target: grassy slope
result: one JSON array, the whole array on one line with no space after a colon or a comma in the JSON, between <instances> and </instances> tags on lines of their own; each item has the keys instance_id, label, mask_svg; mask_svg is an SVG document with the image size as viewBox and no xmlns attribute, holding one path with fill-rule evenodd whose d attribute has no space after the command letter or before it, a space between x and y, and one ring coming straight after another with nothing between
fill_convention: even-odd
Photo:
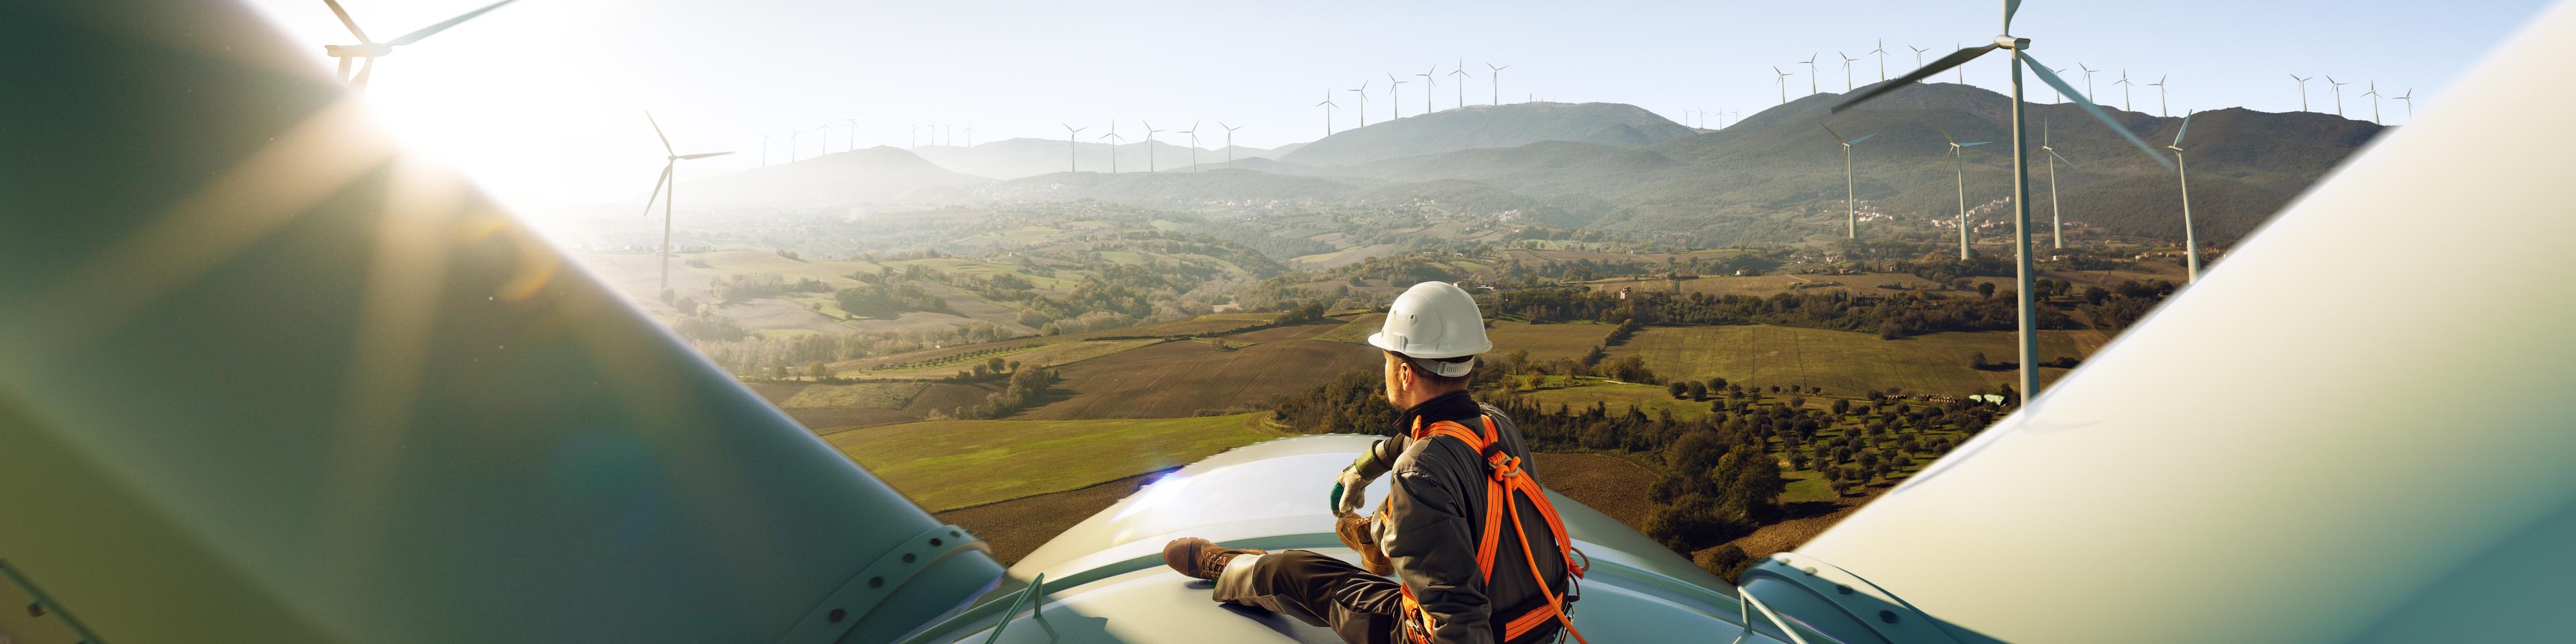
<instances>
[{"instance_id":1,"label":"grassy slope","mask_svg":"<svg viewBox=\"0 0 2576 644\"><path fill-rule=\"evenodd\" d=\"M1013 420L929 421L891 425L827 435L824 440L926 508L934 512L1071 489L1193 462L1223 451L1277 436L1259 427L1259 414L1172 419L1041 421Z\"/></svg>"},{"instance_id":2,"label":"grassy slope","mask_svg":"<svg viewBox=\"0 0 2576 644\"><path fill-rule=\"evenodd\" d=\"M1072 395L1024 413L1021 417L1047 419L1126 417L1143 418L1186 416L1209 410L1246 409L1260 404L1272 397L1313 387L1344 371L1378 366L1376 350L1350 343L1307 340L1277 340L1217 352L1211 344L1192 342L1165 343L1078 362L1059 370L1064 379L1056 388Z\"/></svg>"}]
</instances>

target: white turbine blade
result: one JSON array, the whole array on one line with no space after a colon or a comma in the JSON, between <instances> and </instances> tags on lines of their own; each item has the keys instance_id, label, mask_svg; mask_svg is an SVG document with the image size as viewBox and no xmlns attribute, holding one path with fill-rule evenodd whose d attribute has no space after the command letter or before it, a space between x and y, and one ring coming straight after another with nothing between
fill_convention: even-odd
<instances>
[{"instance_id":1,"label":"white turbine blade","mask_svg":"<svg viewBox=\"0 0 2576 644\"><path fill-rule=\"evenodd\" d=\"M367 85L370 78L375 57L370 56L366 58L360 67L359 71L352 81L354 87L363 90Z\"/></svg>"},{"instance_id":2,"label":"white turbine blade","mask_svg":"<svg viewBox=\"0 0 2576 644\"><path fill-rule=\"evenodd\" d=\"M1856 145L1875 136L1877 134L1873 133L1846 142L1849 145Z\"/></svg>"},{"instance_id":3,"label":"white turbine blade","mask_svg":"<svg viewBox=\"0 0 2576 644\"><path fill-rule=\"evenodd\" d=\"M689 160L713 157L734 154L730 150L724 152L702 153L679 156L678 159L683 160Z\"/></svg>"},{"instance_id":4,"label":"white turbine blade","mask_svg":"<svg viewBox=\"0 0 2576 644\"><path fill-rule=\"evenodd\" d=\"M2059 77L2048 71L2046 66L2026 53L2017 52L2031 67L2030 71L2045 83L2059 90L2081 108L2166 168L2173 169L2172 162L2141 139Z\"/></svg>"},{"instance_id":5,"label":"white turbine blade","mask_svg":"<svg viewBox=\"0 0 2576 644\"><path fill-rule=\"evenodd\" d=\"M2180 146L2184 140L2184 136L2187 132L2191 120L2191 116L2187 115L2177 132L2175 139L2172 146Z\"/></svg>"},{"instance_id":6,"label":"white turbine blade","mask_svg":"<svg viewBox=\"0 0 2576 644\"><path fill-rule=\"evenodd\" d=\"M2073 168L2076 164L2067 159L2053 150L2048 150L2048 153L2059 161L2065 163Z\"/></svg>"},{"instance_id":7,"label":"white turbine blade","mask_svg":"<svg viewBox=\"0 0 2576 644\"><path fill-rule=\"evenodd\" d=\"M500 1L476 10L424 28L405 35L388 43L394 45L407 45L454 26L460 23L515 1L516 0L500 0Z\"/></svg>"},{"instance_id":8,"label":"white turbine blade","mask_svg":"<svg viewBox=\"0 0 2576 644\"><path fill-rule=\"evenodd\" d=\"M1827 125L1820 124L1833 138L1839 142L1846 144L1851 143Z\"/></svg>"},{"instance_id":9,"label":"white turbine blade","mask_svg":"<svg viewBox=\"0 0 2576 644\"><path fill-rule=\"evenodd\" d=\"M2005 33L2010 33L2010 29L2011 23L2021 3L2021 0L2006 0L2004 10L2003 24Z\"/></svg>"},{"instance_id":10,"label":"white turbine blade","mask_svg":"<svg viewBox=\"0 0 2576 644\"><path fill-rule=\"evenodd\" d=\"M1892 82L1883 83L1847 96L1832 107L1830 112L1839 113L1886 93L1909 86L1916 82L1970 61L1990 51L2000 48L2000 45L1990 44L1982 47L1961 49L1912 72L1899 77Z\"/></svg>"},{"instance_id":11,"label":"white turbine blade","mask_svg":"<svg viewBox=\"0 0 2576 644\"><path fill-rule=\"evenodd\" d=\"M666 150L666 154L676 155L665 134L658 128L658 123L647 110L648 121L652 126L657 135ZM796 130L800 134L805 130Z\"/></svg>"},{"instance_id":12,"label":"white turbine blade","mask_svg":"<svg viewBox=\"0 0 2576 644\"><path fill-rule=\"evenodd\" d=\"M649 216L653 205L661 197L665 183L669 181L672 175L674 163L666 161L666 166L661 172L656 184L645 205L643 211L643 216Z\"/></svg>"},{"instance_id":13,"label":"white turbine blade","mask_svg":"<svg viewBox=\"0 0 2576 644\"><path fill-rule=\"evenodd\" d=\"M1954 145L1958 144L1955 139L1951 134L1947 132L1945 128L1936 123L1935 126L1937 131L1944 137L1946 141Z\"/></svg>"},{"instance_id":14,"label":"white turbine blade","mask_svg":"<svg viewBox=\"0 0 2576 644\"><path fill-rule=\"evenodd\" d=\"M1987 141L1979 141L1975 142L1969 142L1956 144L1961 148L1972 147L1992 143Z\"/></svg>"},{"instance_id":15,"label":"white turbine blade","mask_svg":"<svg viewBox=\"0 0 2576 644\"><path fill-rule=\"evenodd\" d=\"M351 57L342 56L338 57L336 77L344 81L348 80L351 66L353 61Z\"/></svg>"},{"instance_id":16,"label":"white turbine blade","mask_svg":"<svg viewBox=\"0 0 2576 644\"><path fill-rule=\"evenodd\" d=\"M337 16L340 21L363 43L369 43L373 42L354 21L341 5L334 0L324 0L329 7Z\"/></svg>"}]
</instances>

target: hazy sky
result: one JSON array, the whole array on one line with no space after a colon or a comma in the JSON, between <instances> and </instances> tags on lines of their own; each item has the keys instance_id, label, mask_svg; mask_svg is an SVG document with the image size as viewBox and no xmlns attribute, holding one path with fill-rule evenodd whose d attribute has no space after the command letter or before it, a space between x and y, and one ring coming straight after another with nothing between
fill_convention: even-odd
<instances>
[{"instance_id":1,"label":"hazy sky","mask_svg":"<svg viewBox=\"0 0 2576 644\"><path fill-rule=\"evenodd\" d=\"M784 161L788 129L831 125L828 149L908 144L911 124L949 123L956 143L1018 137L1063 138L1062 121L1101 133L1113 117L1133 142L1141 119L1175 131L1197 120L1241 125L1236 143L1260 148L1311 140L1323 132L1320 96L1332 89L1337 130L1357 124L1352 88L1369 81L1368 121L1388 118L1387 73L1402 76L1402 114L1422 112L1425 68L1440 66L1435 107L1455 107L1452 67L1463 56L1470 73L1467 102L1484 103L1494 94L1485 63L1502 64L1502 100L1630 102L1679 121L1690 108L1756 113L1780 102L1770 67L1792 71L1790 96L1806 94L1811 53L1826 92L1845 87L1838 50L1860 58L1851 75L1862 84L1880 76L1874 40L1886 39L1888 76L1914 68L1912 45L1943 52L1992 38L2001 3L1911 0L1834 2L906 2L790 0L521 0L379 60L370 95L384 119L416 146L446 157L513 201L642 201L662 158L642 112L651 108L682 153L733 149L738 155L685 163L682 177L701 177L759 165L763 130L775 133L768 156ZM2155 78L2170 74L2172 111L2237 106L2273 111L2297 109L2298 90L2288 73L2344 79L2346 115L2370 118L2365 83L2393 96L2413 88L2418 110L2436 106L2443 86L2545 4L2537 0L2472 0L2460 2L2190 0L2134 3L2029 0L2014 30L2035 40L2032 54L2056 67L2095 66L2096 95L2117 107L2119 70L2128 70L2139 110L2156 111ZM382 41L479 6L490 0L343 0L362 28ZM352 41L320 0L252 0L327 68L320 46ZM1967 82L1995 89L2006 85L2002 56L1969 65ZM2333 111L2323 77L2308 84L2312 110ZM2380 104L2387 123L2403 123L2406 107L2392 100ZM815 154L820 134L800 139L802 156Z\"/></svg>"}]
</instances>

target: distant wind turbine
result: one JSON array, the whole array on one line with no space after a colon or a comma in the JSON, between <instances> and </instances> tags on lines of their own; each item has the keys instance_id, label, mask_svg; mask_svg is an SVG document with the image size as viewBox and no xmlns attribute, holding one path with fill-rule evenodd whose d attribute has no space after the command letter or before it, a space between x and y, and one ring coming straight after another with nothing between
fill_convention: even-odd
<instances>
[{"instance_id":1,"label":"distant wind turbine","mask_svg":"<svg viewBox=\"0 0 2576 644\"><path fill-rule=\"evenodd\" d=\"M828 155L828 134L834 129L829 126L827 121L815 130L818 134L818 148L821 154Z\"/></svg>"},{"instance_id":2,"label":"distant wind turbine","mask_svg":"<svg viewBox=\"0 0 2576 644\"><path fill-rule=\"evenodd\" d=\"M1880 38L1875 49L1864 55L1877 55L1882 82L1886 80L1885 57L1889 54L1884 48L1884 41Z\"/></svg>"},{"instance_id":3,"label":"distant wind turbine","mask_svg":"<svg viewBox=\"0 0 2576 644\"><path fill-rule=\"evenodd\" d=\"M1324 100L1313 106L1324 108L1325 122L1325 136L1328 137L1333 133L1331 122L1332 109L1338 106L1330 101L1330 91L1332 90L1327 89L1324 95Z\"/></svg>"},{"instance_id":4,"label":"distant wind turbine","mask_svg":"<svg viewBox=\"0 0 2576 644\"><path fill-rule=\"evenodd\" d=\"M1117 173L1117 145L1124 139L1115 131L1115 123L1114 118L1108 132L1099 138L1110 141L1109 146L1110 173Z\"/></svg>"},{"instance_id":5,"label":"distant wind turbine","mask_svg":"<svg viewBox=\"0 0 2576 644\"><path fill-rule=\"evenodd\" d=\"M2079 62L2078 68L2083 72L2085 83L2085 90L2084 97L2087 101L2098 103L2097 97L2094 86L2091 79L2092 74L2098 71L2103 71L2090 68Z\"/></svg>"},{"instance_id":6,"label":"distant wind turbine","mask_svg":"<svg viewBox=\"0 0 2576 644\"><path fill-rule=\"evenodd\" d=\"M2174 143L2165 148L2173 151L2176 163L2176 167L2181 187L2183 218L2187 251L2187 284L2195 283L2200 272L2200 262L2189 209L2187 166L2184 159L2185 149L2180 146L2187 131L2191 118L2187 115L2177 132Z\"/></svg>"},{"instance_id":7,"label":"distant wind turbine","mask_svg":"<svg viewBox=\"0 0 2576 644\"><path fill-rule=\"evenodd\" d=\"M2300 111L2304 112L2309 111L2308 100L2308 96L2305 91L2304 82L2314 77L2301 78L2295 74L2289 74L2297 83L2300 95Z\"/></svg>"},{"instance_id":8,"label":"distant wind turbine","mask_svg":"<svg viewBox=\"0 0 2576 644\"><path fill-rule=\"evenodd\" d=\"M1846 140L1828 126L1822 127L1841 144L1846 168L1847 210L1847 239L1856 239L1856 193L1854 185L1852 162L1852 146L1875 136L1875 132L1855 139Z\"/></svg>"},{"instance_id":9,"label":"distant wind turbine","mask_svg":"<svg viewBox=\"0 0 2576 644\"><path fill-rule=\"evenodd\" d=\"M768 149L769 140L774 138L774 134L762 132L763 150L763 155L762 162L763 168L769 164Z\"/></svg>"},{"instance_id":10,"label":"distant wind turbine","mask_svg":"<svg viewBox=\"0 0 2576 644\"><path fill-rule=\"evenodd\" d=\"M1793 74L1781 70L1775 66L1774 69L1777 76L1777 83L1779 86L1781 104L1785 105L1786 101L1785 90L1785 79Z\"/></svg>"},{"instance_id":11,"label":"distant wind turbine","mask_svg":"<svg viewBox=\"0 0 2576 644\"><path fill-rule=\"evenodd\" d=\"M1426 69L1425 73L1417 75L1425 78L1426 85L1425 93L1425 114L1433 113L1434 109L1432 89L1436 88L1437 69L1436 64Z\"/></svg>"},{"instance_id":12,"label":"distant wind turbine","mask_svg":"<svg viewBox=\"0 0 2576 644\"><path fill-rule=\"evenodd\" d=\"M2123 68L2121 78L2114 84L2119 86L2123 89L2124 101L2123 111L2133 111L2132 106L2131 95L2129 90L2132 85L2125 70Z\"/></svg>"},{"instance_id":13,"label":"distant wind turbine","mask_svg":"<svg viewBox=\"0 0 2576 644\"><path fill-rule=\"evenodd\" d=\"M1857 59L1848 56L1842 52L1838 51L1837 55L1843 59L1843 66L1846 76L1846 92L1853 90L1853 83L1851 73L1852 65Z\"/></svg>"},{"instance_id":14,"label":"distant wind turbine","mask_svg":"<svg viewBox=\"0 0 2576 644\"><path fill-rule=\"evenodd\" d=\"M2369 84L2369 90L2362 95L2372 98L2373 116L2373 120L2374 124L2381 124L2381 116L2379 108L2379 97L2382 95L2375 89L2375 80Z\"/></svg>"},{"instance_id":15,"label":"distant wind turbine","mask_svg":"<svg viewBox=\"0 0 2576 644\"><path fill-rule=\"evenodd\" d=\"M2410 87L2404 94L2393 98L2399 100L2405 104L2407 109L2407 113L2409 117L2409 124L2411 125L2413 116L2412 112L2411 95L2412 91Z\"/></svg>"},{"instance_id":16,"label":"distant wind turbine","mask_svg":"<svg viewBox=\"0 0 2576 644\"><path fill-rule=\"evenodd\" d=\"M1957 221L1960 231L1960 260L1967 260L1970 256L1969 220L1965 211L1963 157L1965 148L1988 144L1988 140L1963 143L1958 141L1937 124L1936 128L1949 144L1948 152L1954 162L1954 168L1958 189L1958 214Z\"/></svg>"},{"instance_id":17,"label":"distant wind turbine","mask_svg":"<svg viewBox=\"0 0 2576 644\"><path fill-rule=\"evenodd\" d=\"M1191 163L1191 172L1195 173L1198 172L1198 161L1196 155L1198 151L1199 142L1196 138L1196 130L1199 125L1199 121L1194 121L1190 129L1175 132L1189 135L1189 147Z\"/></svg>"},{"instance_id":18,"label":"distant wind turbine","mask_svg":"<svg viewBox=\"0 0 2576 644\"><path fill-rule=\"evenodd\" d=\"M658 127L658 122L647 112L648 120L666 151L666 163L643 210L644 216L648 216L657 197L665 207L665 221L663 240L660 251L661 271L661 290L668 291L668 260L672 254L671 236L673 203L675 199L676 183L672 178L677 161L699 159L730 154L730 151L679 155L672 147L666 136Z\"/></svg>"},{"instance_id":19,"label":"distant wind turbine","mask_svg":"<svg viewBox=\"0 0 2576 644\"><path fill-rule=\"evenodd\" d=\"M2329 74L2324 77L2329 81L2330 87L2335 99L2335 112L2338 117L2342 117L2343 113L2340 98L2340 87L2348 83L2335 81Z\"/></svg>"},{"instance_id":20,"label":"distant wind turbine","mask_svg":"<svg viewBox=\"0 0 2576 644\"><path fill-rule=\"evenodd\" d=\"M796 153L801 140L801 135L807 131L799 129L792 129L790 137L790 148L789 152L791 164L796 161Z\"/></svg>"},{"instance_id":21,"label":"distant wind turbine","mask_svg":"<svg viewBox=\"0 0 2576 644\"><path fill-rule=\"evenodd\" d=\"M2054 167L2059 162L2064 162L2071 167L2076 167L2073 163L2057 153L2049 143L2047 118L2043 118L2043 144L2039 149L2047 155L2049 183L2052 211L2052 248L2063 249L2063 226L2058 196L2059 192Z\"/></svg>"},{"instance_id":22,"label":"distant wind turbine","mask_svg":"<svg viewBox=\"0 0 2576 644\"><path fill-rule=\"evenodd\" d=\"M1062 124L1068 131L1069 172L1078 172L1078 133L1088 127L1076 128L1067 123Z\"/></svg>"},{"instance_id":23,"label":"distant wind turbine","mask_svg":"<svg viewBox=\"0 0 2576 644\"><path fill-rule=\"evenodd\" d=\"M2063 91L2052 88L2055 98L2054 102L2051 104L2063 104ZM2067 71L2064 67L2052 70L2056 73L2061 74Z\"/></svg>"},{"instance_id":24,"label":"distant wind turbine","mask_svg":"<svg viewBox=\"0 0 2576 644\"><path fill-rule=\"evenodd\" d=\"M1959 84L1965 85L1964 76L1964 66L1960 66L1956 69L1959 76ZM1954 42L1954 49L1965 49L1961 43ZM2017 3L2019 0L2007 0L2008 2ZM2012 8L2008 6L2008 11Z\"/></svg>"},{"instance_id":25,"label":"distant wind turbine","mask_svg":"<svg viewBox=\"0 0 2576 644\"><path fill-rule=\"evenodd\" d=\"M1235 147L1231 139L1233 132L1244 126L1228 126L1220 121L1220 126L1226 133L1227 161L1227 168L1231 170L1234 166L1234 161Z\"/></svg>"},{"instance_id":26,"label":"distant wind turbine","mask_svg":"<svg viewBox=\"0 0 2576 644\"><path fill-rule=\"evenodd\" d=\"M1473 76L1463 67L1463 59L1459 59L1457 67L1449 75L1456 77L1453 81L1457 95L1458 107L1464 108L1463 96L1464 84Z\"/></svg>"},{"instance_id":27,"label":"distant wind turbine","mask_svg":"<svg viewBox=\"0 0 2576 644\"><path fill-rule=\"evenodd\" d=\"M1362 86L1358 88L1349 90L1358 95L1359 105L1357 112L1359 115L1359 127L1366 127L1365 115L1366 111L1365 106L1365 102L1366 96L1365 91L1368 81L1364 81Z\"/></svg>"},{"instance_id":28,"label":"distant wind turbine","mask_svg":"<svg viewBox=\"0 0 2576 644\"><path fill-rule=\"evenodd\" d=\"M1150 173L1155 171L1155 134L1161 131L1166 131L1151 128L1150 123L1139 120L1143 124L1147 135L1146 144L1146 153Z\"/></svg>"},{"instance_id":29,"label":"distant wind turbine","mask_svg":"<svg viewBox=\"0 0 2576 644\"><path fill-rule=\"evenodd\" d=\"M2169 75L2165 76L2161 76L2157 82L2147 84L2150 86L2159 87L2159 92L2160 117L2169 117L2169 104L2167 100L2167 82Z\"/></svg>"},{"instance_id":30,"label":"distant wind turbine","mask_svg":"<svg viewBox=\"0 0 2576 644\"><path fill-rule=\"evenodd\" d=\"M1488 61L1488 65L1491 70L1489 76L1493 89L1493 93L1494 105L1499 105L1499 72L1509 67L1508 65L1502 66L1494 66Z\"/></svg>"},{"instance_id":31,"label":"distant wind turbine","mask_svg":"<svg viewBox=\"0 0 2576 644\"><path fill-rule=\"evenodd\" d=\"M856 123L855 119L842 119L849 127L845 130L848 136L848 140L845 150L855 150L855 139Z\"/></svg>"},{"instance_id":32,"label":"distant wind turbine","mask_svg":"<svg viewBox=\"0 0 2576 644\"><path fill-rule=\"evenodd\" d=\"M1809 73L1811 82L1811 95L1815 94L1820 92L1816 78L1816 73L1815 61L1818 55L1812 54L1810 58L1802 62L1810 67Z\"/></svg>"},{"instance_id":33,"label":"distant wind turbine","mask_svg":"<svg viewBox=\"0 0 2576 644\"><path fill-rule=\"evenodd\" d=\"M1390 95L1389 102L1391 109L1391 120L1400 118L1400 85L1410 81L1400 81L1394 73L1387 73L1390 83L1389 91Z\"/></svg>"},{"instance_id":34,"label":"distant wind turbine","mask_svg":"<svg viewBox=\"0 0 2576 644\"><path fill-rule=\"evenodd\" d=\"M1917 57L1917 64L1918 68L1923 66L1922 55L1930 50L1928 49L1915 47L1908 45L1909 49L1913 50Z\"/></svg>"},{"instance_id":35,"label":"distant wind turbine","mask_svg":"<svg viewBox=\"0 0 2576 644\"><path fill-rule=\"evenodd\" d=\"M964 130L967 135L967 140L966 147L972 148L974 144L974 139L973 135L976 130L970 124Z\"/></svg>"},{"instance_id":36,"label":"distant wind turbine","mask_svg":"<svg viewBox=\"0 0 2576 644\"><path fill-rule=\"evenodd\" d=\"M361 43L352 45L324 45L327 56L337 59L337 74L340 79L350 83L361 92L365 90L376 58L390 55L396 47L411 44L514 1L504 0L420 29L389 41L377 42L370 39L336 0L324 0L342 23ZM363 59L364 63L353 78L349 75L353 59Z\"/></svg>"}]
</instances>

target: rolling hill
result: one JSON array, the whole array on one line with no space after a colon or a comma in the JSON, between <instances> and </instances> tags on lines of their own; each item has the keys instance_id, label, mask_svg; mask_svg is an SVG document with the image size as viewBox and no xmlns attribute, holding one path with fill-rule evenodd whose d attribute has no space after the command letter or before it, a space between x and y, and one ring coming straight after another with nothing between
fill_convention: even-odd
<instances>
[{"instance_id":1,"label":"rolling hill","mask_svg":"<svg viewBox=\"0 0 2576 644\"><path fill-rule=\"evenodd\" d=\"M902 149L883 146L860 150L828 154L779 165L769 166L687 182L676 191L682 198L720 206L743 207L824 207L893 200L919 188L988 183L989 179L949 171Z\"/></svg>"},{"instance_id":2,"label":"rolling hill","mask_svg":"<svg viewBox=\"0 0 2576 644\"><path fill-rule=\"evenodd\" d=\"M1141 172L1148 168L1147 146L1143 141L1115 146L1096 142L1096 131L1086 130L1077 144L1062 139L1016 138L967 146L919 146L910 151L939 166L959 173L1001 179L1013 179L1062 172L1076 166L1082 171L1105 172L1110 168L1112 150L1117 155L1116 166L1121 172ZM1166 131L1159 137L1166 140L1152 144L1151 167L1163 171L1186 170L1193 159L1185 137L1177 137ZM1293 145L1271 150L1238 146L1232 150L1239 167L1248 159L1275 159L1298 147ZM1197 160L1202 170L1222 168L1229 151L1220 145L1212 149L1197 149ZM1208 124L1200 139L1201 145L1224 140L1221 132ZM1219 132L1211 138L1205 132Z\"/></svg>"},{"instance_id":3,"label":"rolling hill","mask_svg":"<svg viewBox=\"0 0 2576 644\"><path fill-rule=\"evenodd\" d=\"M1693 130L1635 106L1612 103L1539 103L1473 105L1381 122L1332 134L1286 155L1281 160L1312 166L1350 166L1385 160L1481 148L1513 148L1543 141L1562 141L1620 147L1639 147L1689 136Z\"/></svg>"}]
</instances>

